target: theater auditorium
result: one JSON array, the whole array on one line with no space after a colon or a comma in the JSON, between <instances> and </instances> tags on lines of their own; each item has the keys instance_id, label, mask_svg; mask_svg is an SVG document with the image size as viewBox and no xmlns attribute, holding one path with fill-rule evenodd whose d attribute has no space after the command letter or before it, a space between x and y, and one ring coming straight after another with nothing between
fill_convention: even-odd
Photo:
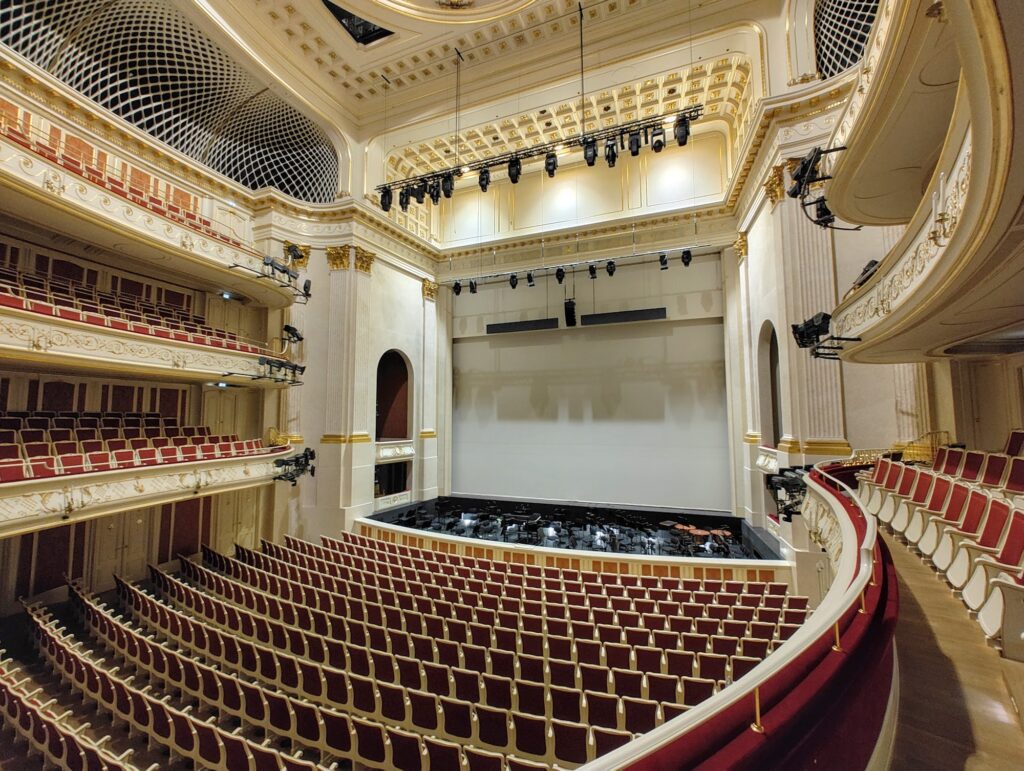
<instances>
[{"instance_id":1,"label":"theater auditorium","mask_svg":"<svg viewBox=\"0 0 1024 771\"><path fill-rule=\"evenodd\" d=\"M5 0L0 6L0 769L137 769L485 771L743 769L1021 769L1024 758L1024 387L1024 11L1017 0Z\"/></svg>"}]
</instances>

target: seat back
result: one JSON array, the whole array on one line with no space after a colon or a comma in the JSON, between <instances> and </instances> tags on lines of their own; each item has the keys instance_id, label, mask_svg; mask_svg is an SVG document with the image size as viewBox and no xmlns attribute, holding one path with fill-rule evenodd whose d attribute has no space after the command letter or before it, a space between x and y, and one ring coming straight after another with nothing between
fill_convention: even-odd
<instances>
[{"instance_id":1,"label":"seat back","mask_svg":"<svg viewBox=\"0 0 1024 771\"><path fill-rule=\"evenodd\" d=\"M1021 455L1024 450L1024 428L1019 429L1013 429L1010 433L1004 451L1006 455L1013 456Z\"/></svg>"},{"instance_id":2,"label":"seat back","mask_svg":"<svg viewBox=\"0 0 1024 771\"><path fill-rule=\"evenodd\" d=\"M1009 502L999 499L990 499L987 513L981 534L978 539L978 543L984 547L991 548L999 545L1006 524L1009 518L1010 510Z\"/></svg>"},{"instance_id":3,"label":"seat back","mask_svg":"<svg viewBox=\"0 0 1024 771\"><path fill-rule=\"evenodd\" d=\"M917 479L918 474L918 470L911 466L904 466L899 481L896 491L899 496L909 496Z\"/></svg>"},{"instance_id":4,"label":"seat back","mask_svg":"<svg viewBox=\"0 0 1024 771\"><path fill-rule=\"evenodd\" d=\"M943 518L948 521L958 521L963 513L969 495L970 489L968 486L960 483L954 483L951 487L950 493L946 499L941 510L943 513ZM933 509L929 506L930 509L937 511L940 509Z\"/></svg>"},{"instance_id":5,"label":"seat back","mask_svg":"<svg viewBox=\"0 0 1024 771\"><path fill-rule=\"evenodd\" d=\"M1016 566L1020 564L1024 553L1024 510L1015 509L1012 513L1011 521L997 559L1001 563Z\"/></svg>"},{"instance_id":6,"label":"seat back","mask_svg":"<svg viewBox=\"0 0 1024 771\"><path fill-rule=\"evenodd\" d=\"M969 481L976 481L979 477L986 458L986 453L979 451L968 451L965 455L964 462L959 474L960 478Z\"/></svg>"},{"instance_id":7,"label":"seat back","mask_svg":"<svg viewBox=\"0 0 1024 771\"><path fill-rule=\"evenodd\" d=\"M1010 462L1009 469L1006 480L1004 484L1004 488L1009 494L1016 495L1024 493L1024 457L1014 457Z\"/></svg>"},{"instance_id":8,"label":"seat back","mask_svg":"<svg viewBox=\"0 0 1024 771\"><path fill-rule=\"evenodd\" d=\"M941 473L948 475L957 475L964 461L965 451L959 448L949 448L947 452L945 461Z\"/></svg>"},{"instance_id":9,"label":"seat back","mask_svg":"<svg viewBox=\"0 0 1024 771\"><path fill-rule=\"evenodd\" d=\"M918 474L910 499L914 503L920 505L925 503L928 498L935 477L931 474L923 471Z\"/></svg>"},{"instance_id":10,"label":"seat back","mask_svg":"<svg viewBox=\"0 0 1024 771\"><path fill-rule=\"evenodd\" d=\"M972 490L968 497L964 519L960 529L967 534L975 534L979 531L990 500L989 496L982 491Z\"/></svg>"},{"instance_id":11,"label":"seat back","mask_svg":"<svg viewBox=\"0 0 1024 771\"><path fill-rule=\"evenodd\" d=\"M980 484L985 487L997 487L1001 486L1009 464L1010 458L1006 454L991 453L987 455L980 477Z\"/></svg>"}]
</instances>

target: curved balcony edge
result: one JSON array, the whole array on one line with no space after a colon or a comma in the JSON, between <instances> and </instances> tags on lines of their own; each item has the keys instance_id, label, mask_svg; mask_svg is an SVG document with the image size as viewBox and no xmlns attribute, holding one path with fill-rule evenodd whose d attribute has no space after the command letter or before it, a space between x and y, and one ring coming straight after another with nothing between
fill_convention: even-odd
<instances>
[{"instance_id":1,"label":"curved balcony edge","mask_svg":"<svg viewBox=\"0 0 1024 771\"><path fill-rule=\"evenodd\" d=\"M168 463L106 471L52 476L0 484L0 537L8 537L49 527L73 523L132 509L270 484L279 471L273 462L293 451L291 444L258 454L191 462Z\"/></svg>"}]
</instances>

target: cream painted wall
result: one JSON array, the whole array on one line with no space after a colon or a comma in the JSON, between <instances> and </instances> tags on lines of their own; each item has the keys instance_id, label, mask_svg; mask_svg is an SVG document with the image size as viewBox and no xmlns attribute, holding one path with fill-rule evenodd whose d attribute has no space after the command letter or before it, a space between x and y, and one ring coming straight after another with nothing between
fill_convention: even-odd
<instances>
[{"instance_id":1,"label":"cream painted wall","mask_svg":"<svg viewBox=\"0 0 1024 771\"><path fill-rule=\"evenodd\" d=\"M596 222L716 203L724 197L727 147L724 135L716 131L693 135L686 147L680 148L672 141L659 155L644 147L636 158L621 149L616 166L610 169L603 159L604 146L599 146L599 158L594 167L587 167L579 154L560 156L560 167L552 179L543 171L543 159L525 167L520 183L512 185L503 171L493 168L491 185L485 194L479 189L476 174L463 181L450 201L442 200L440 215L442 224L441 237L446 246L457 247L499 237L522 236Z\"/></svg>"},{"instance_id":2,"label":"cream painted wall","mask_svg":"<svg viewBox=\"0 0 1024 771\"><path fill-rule=\"evenodd\" d=\"M688 269L681 265L678 251L671 251L670 269L662 271L656 263L620 266L611 278L602 267L595 281L580 270L575 283L577 314L665 306L668 321L564 329L563 298L574 289L571 275L561 287L550 274L537 274L537 286L529 288L522 273L516 291L504 279L482 286L478 294L453 297L452 491L467 494L731 510L720 267L717 255L698 256ZM560 318L560 330L485 336L487 323L550 317Z\"/></svg>"}]
</instances>

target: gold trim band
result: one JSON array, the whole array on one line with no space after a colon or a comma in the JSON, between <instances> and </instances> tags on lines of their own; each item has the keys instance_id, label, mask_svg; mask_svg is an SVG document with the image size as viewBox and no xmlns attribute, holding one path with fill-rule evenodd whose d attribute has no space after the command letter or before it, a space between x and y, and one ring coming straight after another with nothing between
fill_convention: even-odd
<instances>
[{"instance_id":1,"label":"gold trim band","mask_svg":"<svg viewBox=\"0 0 1024 771\"><path fill-rule=\"evenodd\" d=\"M761 440L760 433L748 432L743 435L743 442L747 444L755 445L759 445Z\"/></svg>"},{"instance_id":2,"label":"gold trim band","mask_svg":"<svg viewBox=\"0 0 1024 771\"><path fill-rule=\"evenodd\" d=\"M437 434L435 430L424 430L419 433L419 438L424 439L428 439L437 438Z\"/></svg>"},{"instance_id":3,"label":"gold trim band","mask_svg":"<svg viewBox=\"0 0 1024 771\"><path fill-rule=\"evenodd\" d=\"M324 434L320 440L320 444L345 444L347 441L347 437L343 434Z\"/></svg>"}]
</instances>

